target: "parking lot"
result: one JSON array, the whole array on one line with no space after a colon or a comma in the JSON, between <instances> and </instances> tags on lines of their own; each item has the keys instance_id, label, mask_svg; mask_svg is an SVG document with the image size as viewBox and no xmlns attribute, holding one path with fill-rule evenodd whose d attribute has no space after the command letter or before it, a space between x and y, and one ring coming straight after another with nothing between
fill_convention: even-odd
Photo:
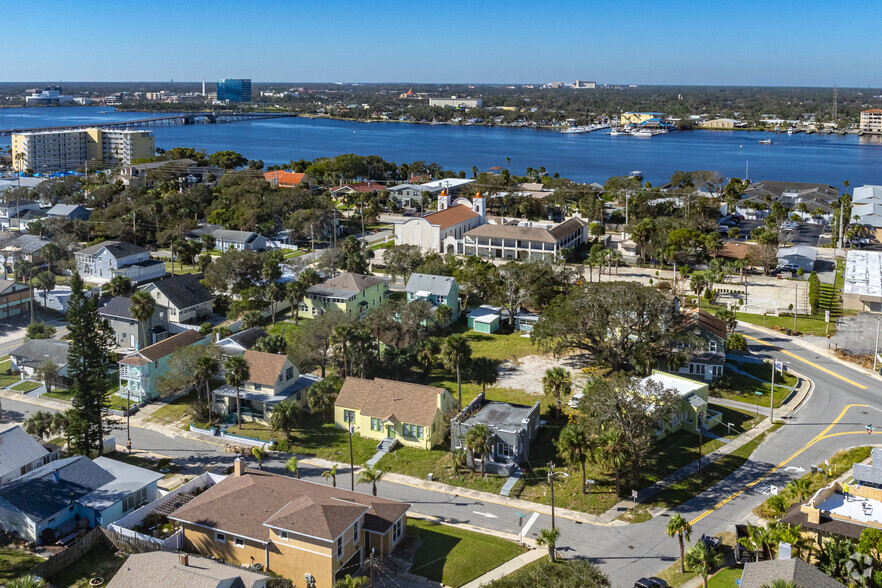
<instances>
[{"instance_id":1,"label":"parking lot","mask_svg":"<svg viewBox=\"0 0 882 588\"><path fill-rule=\"evenodd\" d=\"M803 222L799 224L798 229L793 231L782 231L781 236L782 246L791 243L795 245L821 246L830 243L830 238L821 239L821 235L826 231L824 225ZM748 239L752 230L761 226L765 226L764 220L755 220L745 219L738 227L740 231L739 241Z\"/></svg>"}]
</instances>

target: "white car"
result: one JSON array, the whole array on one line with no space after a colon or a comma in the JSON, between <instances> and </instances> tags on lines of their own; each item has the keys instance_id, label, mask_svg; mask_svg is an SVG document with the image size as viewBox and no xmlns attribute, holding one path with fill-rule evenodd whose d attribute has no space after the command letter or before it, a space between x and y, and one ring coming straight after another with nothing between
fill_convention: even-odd
<instances>
[{"instance_id":1,"label":"white car","mask_svg":"<svg viewBox=\"0 0 882 588\"><path fill-rule=\"evenodd\" d=\"M572 408L578 408L581 401L584 397L584 393L578 393L573 395L572 399L568 402L568 406Z\"/></svg>"}]
</instances>

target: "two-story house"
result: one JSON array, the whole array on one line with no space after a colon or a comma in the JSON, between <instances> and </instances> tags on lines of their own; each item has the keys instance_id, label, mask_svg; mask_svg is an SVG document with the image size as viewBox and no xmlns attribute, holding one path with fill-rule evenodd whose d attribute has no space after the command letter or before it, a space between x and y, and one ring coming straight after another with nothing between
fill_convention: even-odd
<instances>
[{"instance_id":1,"label":"two-story house","mask_svg":"<svg viewBox=\"0 0 882 588\"><path fill-rule=\"evenodd\" d=\"M348 377L341 388L335 403L335 425L341 428L355 427L355 432L366 438L376 439L391 447L396 441L411 447L429 449L443 442L445 433L444 420L446 415L458 408L456 400L446 389L378 378L372 380Z\"/></svg>"},{"instance_id":2,"label":"two-story house","mask_svg":"<svg viewBox=\"0 0 882 588\"><path fill-rule=\"evenodd\" d=\"M236 459L234 473L204 491L168 517L179 523L183 531L184 550L219 559L231 564L249 566L258 563L266 570L290 579L299 585L329 588L347 574L356 575L371 555L383 560L402 539L408 504L263 471L245 468L242 459Z\"/></svg>"},{"instance_id":3,"label":"two-story house","mask_svg":"<svg viewBox=\"0 0 882 588\"><path fill-rule=\"evenodd\" d=\"M62 218L70 220L77 220L86 221L90 218L91 212L90 210L81 205L67 204L58 203L47 211L47 218Z\"/></svg>"},{"instance_id":4,"label":"two-story house","mask_svg":"<svg viewBox=\"0 0 882 588\"><path fill-rule=\"evenodd\" d=\"M14 316L22 316L28 313L32 302L31 287L25 284L11 280L0 279L0 320L8 319Z\"/></svg>"},{"instance_id":5,"label":"two-story house","mask_svg":"<svg viewBox=\"0 0 882 588\"><path fill-rule=\"evenodd\" d=\"M222 252L227 251L228 249L261 251L266 249L267 243L266 238L252 231L242 231L219 229L211 232L216 241L215 247Z\"/></svg>"},{"instance_id":6,"label":"two-story house","mask_svg":"<svg viewBox=\"0 0 882 588\"><path fill-rule=\"evenodd\" d=\"M675 369L668 363L666 371L685 375L707 381L713 381L723 375L726 361L725 347L727 336L726 322L704 309L692 309L683 312L683 321L680 327L680 334L672 344L671 351L685 354L681 365Z\"/></svg>"},{"instance_id":7,"label":"two-story house","mask_svg":"<svg viewBox=\"0 0 882 588\"><path fill-rule=\"evenodd\" d=\"M26 211L40 212L41 208L39 202L26 199L19 199L5 202L0 202L0 227L5 229L18 225L13 225L12 219L17 219Z\"/></svg>"},{"instance_id":8,"label":"two-story house","mask_svg":"<svg viewBox=\"0 0 882 588\"><path fill-rule=\"evenodd\" d=\"M323 314L332 308L337 308L353 318L364 317L369 310L382 304L388 294L388 282L382 278L354 273L346 273L309 288L299 310L309 316L315 316Z\"/></svg>"},{"instance_id":9,"label":"two-story house","mask_svg":"<svg viewBox=\"0 0 882 588\"><path fill-rule=\"evenodd\" d=\"M443 304L452 309L451 322L455 322L460 317L459 290L457 281L453 277L416 273L412 273L409 278L405 289L408 301L419 300L425 300L432 304L433 311Z\"/></svg>"},{"instance_id":10,"label":"two-story house","mask_svg":"<svg viewBox=\"0 0 882 588\"><path fill-rule=\"evenodd\" d=\"M159 391L157 385L157 379L168 372L168 360L172 353L178 349L192 345L203 345L209 343L210 337L205 337L193 330L187 330L127 355L118 362L120 387L117 394L125 399L127 395L134 401L151 400L159 397Z\"/></svg>"},{"instance_id":11,"label":"two-story house","mask_svg":"<svg viewBox=\"0 0 882 588\"><path fill-rule=\"evenodd\" d=\"M47 463L59 459L59 449L51 444L44 444L27 434L21 426L12 425L0 432L0 486L8 483Z\"/></svg>"},{"instance_id":12,"label":"two-story house","mask_svg":"<svg viewBox=\"0 0 882 588\"><path fill-rule=\"evenodd\" d=\"M109 281L116 275L126 276L136 283L159 278L166 274L165 265L162 261L149 259L149 253L145 248L121 241L105 241L75 252L76 267L82 278L86 281L102 283Z\"/></svg>"},{"instance_id":13,"label":"two-story house","mask_svg":"<svg viewBox=\"0 0 882 588\"><path fill-rule=\"evenodd\" d=\"M173 323L182 323L197 324L212 316L214 296L201 282L203 274L182 274L152 282L140 288L154 298L156 305L166 309L169 321Z\"/></svg>"},{"instance_id":14,"label":"two-story house","mask_svg":"<svg viewBox=\"0 0 882 588\"><path fill-rule=\"evenodd\" d=\"M277 404L291 398L303 407L306 401L306 389L318 379L310 375L301 375L299 368L286 355L247 350L242 354L249 367L249 379L239 388L239 397L241 404L243 420L268 421L273 408ZM226 384L215 389L212 393L215 412L219 414L237 414L237 395L235 387Z\"/></svg>"},{"instance_id":15,"label":"two-story house","mask_svg":"<svg viewBox=\"0 0 882 588\"><path fill-rule=\"evenodd\" d=\"M153 315L143 326L131 316L131 299L127 297L115 297L98 309L98 313L109 322L114 334L114 340L117 346L116 353L128 354L139 349L152 345L168 337L168 310L164 307L155 304Z\"/></svg>"},{"instance_id":16,"label":"two-story house","mask_svg":"<svg viewBox=\"0 0 882 588\"><path fill-rule=\"evenodd\" d=\"M20 261L26 261L37 267L45 265L41 250L51 241L41 238L37 235L0 231L4 234L0 238L0 256L8 273L14 274L16 265Z\"/></svg>"}]
</instances>

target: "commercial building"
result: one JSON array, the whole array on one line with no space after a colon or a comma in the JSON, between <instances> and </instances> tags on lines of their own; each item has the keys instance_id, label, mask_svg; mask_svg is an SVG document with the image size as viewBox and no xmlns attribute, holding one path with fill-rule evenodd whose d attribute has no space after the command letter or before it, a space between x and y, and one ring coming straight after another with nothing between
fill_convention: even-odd
<instances>
[{"instance_id":1,"label":"commercial building","mask_svg":"<svg viewBox=\"0 0 882 588\"><path fill-rule=\"evenodd\" d=\"M862 133L873 134L882 134L882 109L869 109L861 112L860 117L860 130Z\"/></svg>"},{"instance_id":2,"label":"commercial building","mask_svg":"<svg viewBox=\"0 0 882 588\"><path fill-rule=\"evenodd\" d=\"M730 130L736 128L746 127L746 123L735 119L725 118L718 118L700 122L698 127L706 129L713 129Z\"/></svg>"},{"instance_id":3,"label":"commercial building","mask_svg":"<svg viewBox=\"0 0 882 588\"><path fill-rule=\"evenodd\" d=\"M68 104L74 101L71 96L61 94L61 88L57 86L50 86L42 90L33 89L26 91L30 94L26 96L25 101L27 106L42 106Z\"/></svg>"},{"instance_id":4,"label":"commercial building","mask_svg":"<svg viewBox=\"0 0 882 588\"><path fill-rule=\"evenodd\" d=\"M629 125L638 125L647 126L652 120L661 121L666 116L665 113L651 112L624 112L620 118L620 123L622 126Z\"/></svg>"},{"instance_id":5,"label":"commercial building","mask_svg":"<svg viewBox=\"0 0 882 588\"><path fill-rule=\"evenodd\" d=\"M464 234L464 254L495 258L542 259L555 259L563 248L572 249L586 242L589 224L581 218L575 217L557 225L532 221L516 222L505 224L484 224Z\"/></svg>"},{"instance_id":6,"label":"commercial building","mask_svg":"<svg viewBox=\"0 0 882 588\"><path fill-rule=\"evenodd\" d=\"M223 102L233 102L246 103L251 102L252 96L251 79L221 79L217 85L217 100Z\"/></svg>"},{"instance_id":7,"label":"commercial building","mask_svg":"<svg viewBox=\"0 0 882 588\"><path fill-rule=\"evenodd\" d=\"M452 96L449 98L429 98L429 106L436 107L450 107L459 109L478 108L482 107L483 103L481 98L467 98Z\"/></svg>"},{"instance_id":8,"label":"commercial building","mask_svg":"<svg viewBox=\"0 0 882 588\"><path fill-rule=\"evenodd\" d=\"M588 81L576 80L572 86L575 89L596 89L596 82L592 81Z\"/></svg>"},{"instance_id":9,"label":"commercial building","mask_svg":"<svg viewBox=\"0 0 882 588\"><path fill-rule=\"evenodd\" d=\"M882 312L882 251L851 250L847 252L842 299L843 308L849 310L876 312Z\"/></svg>"},{"instance_id":10,"label":"commercial building","mask_svg":"<svg viewBox=\"0 0 882 588\"><path fill-rule=\"evenodd\" d=\"M297 584L322 588L329 587L347 574L356 575L371 554L382 561L402 539L408 504L252 469L246 469L241 458L236 460L233 474L203 492L168 517L181 525L185 550L241 566L262 565L264 570L289 578Z\"/></svg>"},{"instance_id":11,"label":"commercial building","mask_svg":"<svg viewBox=\"0 0 882 588\"><path fill-rule=\"evenodd\" d=\"M11 140L12 146L13 168L17 171L31 170L40 173L72 170L90 161L99 160L116 165L129 165L133 160L155 157L155 139L152 131L142 130L115 130L96 128L81 129L57 131L46 131L13 134Z\"/></svg>"}]
</instances>

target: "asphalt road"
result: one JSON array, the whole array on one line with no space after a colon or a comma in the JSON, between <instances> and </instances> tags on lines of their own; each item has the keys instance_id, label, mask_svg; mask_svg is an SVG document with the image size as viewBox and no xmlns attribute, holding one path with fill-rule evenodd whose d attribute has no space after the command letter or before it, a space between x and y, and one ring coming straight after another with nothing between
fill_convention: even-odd
<instances>
[{"instance_id":1,"label":"asphalt road","mask_svg":"<svg viewBox=\"0 0 882 588\"><path fill-rule=\"evenodd\" d=\"M878 441L867 435L865 425L871 423L882 431L882 404L879 400L881 381L794 344L785 336L771 336L746 327L738 327L748 338L752 352L789 361L794 369L814 381L814 387L810 395L782 428L766 439L742 468L712 488L677 508L641 524L616 526L584 524L558 516L555 523L561 530L559 548L565 556L582 555L596 561L617 586L630 586L637 578L654 574L674 561L678 555L677 542L665 535L664 528L670 515L677 511L693 523L693 537L731 530L733 523L745 521L752 509L766 498L769 484L782 486L840 449ZM527 537L535 537L541 529L551 527L550 517L544 514L521 511L505 504L505 498L487 502L412 486L381 481L378 495L411 503L414 511L439 517L451 523L468 524L494 531L518 534L521 519ZM232 464L232 456L223 453L223 446L210 439L198 440L182 436L171 437L153 430L132 428L133 447L173 458L178 465L200 468L226 467ZM40 407L3 398L4 418L20 420ZM322 469L303 464L302 477L326 484L320 477ZM284 474L283 459L271 459L263 462L266 469ZM350 482L348 468L339 468L337 485L348 489ZM125 445L125 430L115 432L119 445ZM356 485L356 491L370 492L369 486Z\"/></svg>"}]
</instances>

